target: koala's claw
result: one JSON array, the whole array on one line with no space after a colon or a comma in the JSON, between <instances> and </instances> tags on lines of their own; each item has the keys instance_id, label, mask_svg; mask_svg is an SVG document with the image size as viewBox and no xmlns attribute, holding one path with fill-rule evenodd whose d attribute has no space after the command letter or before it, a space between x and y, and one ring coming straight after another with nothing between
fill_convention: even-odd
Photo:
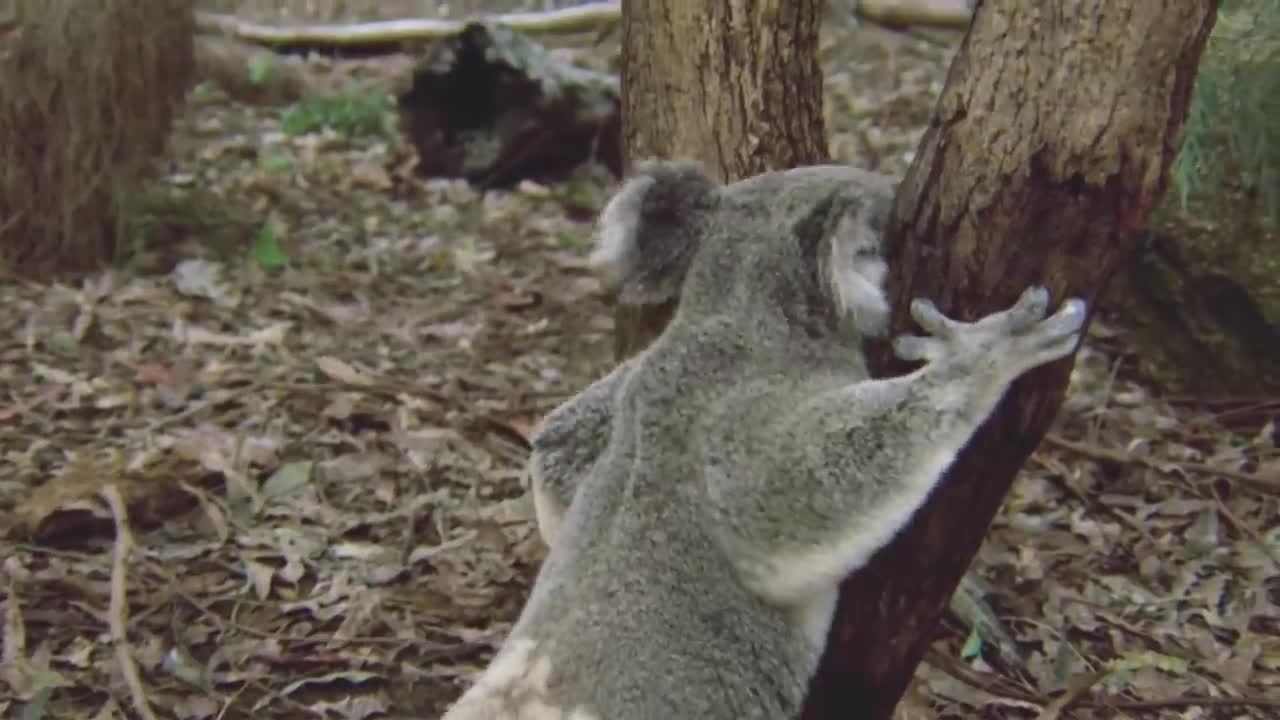
<instances>
[{"instance_id":1,"label":"koala's claw","mask_svg":"<svg viewBox=\"0 0 1280 720\"><path fill-rule=\"evenodd\" d=\"M946 317L928 299L915 299L911 305L911 315L928 336L904 335L894 340L894 354L906 361L936 361L959 362L962 366L986 360L1013 370L1015 375L1033 367L1064 357L1076 348L1086 315L1086 304L1078 298L1069 299L1051 317L1045 317L1049 304L1049 290L1040 286L1033 286L1024 291L1016 303L1006 310L992 314L974 323L964 323Z\"/></svg>"},{"instance_id":2,"label":"koala's claw","mask_svg":"<svg viewBox=\"0 0 1280 720\"><path fill-rule=\"evenodd\" d=\"M1007 311L1006 318L1012 332L1016 333L1028 328L1044 318L1049 304L1049 292L1044 286L1031 286L1022 293L1015 305Z\"/></svg>"},{"instance_id":3,"label":"koala's claw","mask_svg":"<svg viewBox=\"0 0 1280 720\"><path fill-rule=\"evenodd\" d=\"M956 323L942 313L932 301L924 298L917 298L911 302L910 311L913 318L921 328L931 335L941 337L947 337L953 333Z\"/></svg>"},{"instance_id":4,"label":"koala's claw","mask_svg":"<svg viewBox=\"0 0 1280 720\"><path fill-rule=\"evenodd\" d=\"M893 344L895 355L905 361L919 361L929 359L936 351L936 341L926 337L911 335L903 335L894 339Z\"/></svg>"},{"instance_id":5,"label":"koala's claw","mask_svg":"<svg viewBox=\"0 0 1280 720\"><path fill-rule=\"evenodd\" d=\"M1064 302L1056 313L1042 322L1039 330L1046 338L1053 339L1077 333L1082 327L1086 316L1086 306L1083 300L1076 298L1071 298Z\"/></svg>"}]
</instances>

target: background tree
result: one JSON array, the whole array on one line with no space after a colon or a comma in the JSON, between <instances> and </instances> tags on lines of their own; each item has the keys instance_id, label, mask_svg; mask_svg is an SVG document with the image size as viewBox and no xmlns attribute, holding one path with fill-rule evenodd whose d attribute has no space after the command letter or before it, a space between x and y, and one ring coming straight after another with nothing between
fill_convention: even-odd
<instances>
[{"instance_id":1,"label":"background tree","mask_svg":"<svg viewBox=\"0 0 1280 720\"><path fill-rule=\"evenodd\" d=\"M1094 300L1131 250L1162 192L1181 136L1198 62L1216 14L1213 0L1169 4L1133 0L1027 3L1016 0L980 2L914 162L900 188L889 233L894 332L905 330L908 298L930 296L951 316L972 319L1010 304L1030 283L1045 283L1058 299L1070 294ZM728 181L765 170L825 160L816 49L818 10L812 2L683 3L678 0L638 0L623 3L624 133L628 156L696 157ZM845 583L825 662L814 682L805 717L812 720L889 717L933 636L933 629L1020 467L1043 436L1061 401L1070 367L1061 364L1037 371L1020 381L949 473L947 480L906 531ZM619 356L633 353L661 329L672 308L620 308L617 327ZM873 358L879 373L895 371L884 347Z\"/></svg>"},{"instance_id":2,"label":"background tree","mask_svg":"<svg viewBox=\"0 0 1280 720\"><path fill-rule=\"evenodd\" d=\"M111 0L87 5L77 0L24 0L0 5L0 143L0 271L31 279L62 272L77 273L94 269L103 261L117 257L132 240L130 226L151 170L150 162L163 151L174 117L184 101L193 75L194 8L188 0Z\"/></svg>"},{"instance_id":3,"label":"background tree","mask_svg":"<svg viewBox=\"0 0 1280 720\"><path fill-rule=\"evenodd\" d=\"M622 77L624 156L628 163L651 157L696 159L727 183L766 171L827 162L828 156L822 112L822 74L817 50L822 2L818 0L736 0L732 2L691 2L687 0L624 0L622 7ZM656 306L616 306L616 353L619 361L639 350L662 331L676 304Z\"/></svg>"}]
</instances>

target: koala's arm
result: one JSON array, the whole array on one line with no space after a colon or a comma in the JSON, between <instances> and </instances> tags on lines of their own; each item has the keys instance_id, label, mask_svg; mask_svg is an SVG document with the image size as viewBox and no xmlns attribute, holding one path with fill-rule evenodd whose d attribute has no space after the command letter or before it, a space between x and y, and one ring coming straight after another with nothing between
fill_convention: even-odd
<instances>
[{"instance_id":1,"label":"koala's arm","mask_svg":"<svg viewBox=\"0 0 1280 720\"><path fill-rule=\"evenodd\" d=\"M629 360L550 412L534 433L531 440L532 450L528 466L531 488L539 530L545 544L551 545L579 484L585 478L608 443L615 398L634 364Z\"/></svg>"},{"instance_id":2,"label":"koala's arm","mask_svg":"<svg viewBox=\"0 0 1280 720\"><path fill-rule=\"evenodd\" d=\"M1085 316L1083 303L1069 300L1057 314L1043 320L1048 298L1044 290L1031 290L1012 309L971 324L949 321L923 300L912 305L913 316L933 337L900 337L895 348L902 358L929 362L909 375L880 380L860 380L817 396L794 398L767 423L739 430L717 458L708 458L706 480L713 525L748 584L767 598L785 604L802 604L816 593L833 590L842 579L893 538L926 499L958 452L993 410L1011 382L1027 370L1071 353Z\"/></svg>"}]
</instances>

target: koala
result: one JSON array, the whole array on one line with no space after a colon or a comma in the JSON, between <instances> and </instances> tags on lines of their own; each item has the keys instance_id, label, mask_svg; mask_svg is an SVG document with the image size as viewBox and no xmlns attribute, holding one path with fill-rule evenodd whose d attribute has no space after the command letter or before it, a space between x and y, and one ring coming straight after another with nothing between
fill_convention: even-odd
<instances>
[{"instance_id":1,"label":"koala","mask_svg":"<svg viewBox=\"0 0 1280 720\"><path fill-rule=\"evenodd\" d=\"M1030 287L1012 307L969 324L948 318L926 299L912 302L910 314L926 334L901 336L893 345L898 357L924 363L907 375L872 380L864 361L863 342L886 334L889 307L883 288L887 268L880 243L895 187L887 178L841 166L816 166L765 174L720 186L690 162L643 164L602 211L593 262L617 289L620 303L656 303L679 298L672 322L651 345L551 412L534 432L529 470L538 527L550 550L521 614L491 664L445 715L445 720L780 720L797 717L825 644L841 580L891 540L908 521L1015 379L1029 370L1072 354L1079 341L1087 308L1074 298L1048 317L1048 292Z\"/></svg>"}]
</instances>

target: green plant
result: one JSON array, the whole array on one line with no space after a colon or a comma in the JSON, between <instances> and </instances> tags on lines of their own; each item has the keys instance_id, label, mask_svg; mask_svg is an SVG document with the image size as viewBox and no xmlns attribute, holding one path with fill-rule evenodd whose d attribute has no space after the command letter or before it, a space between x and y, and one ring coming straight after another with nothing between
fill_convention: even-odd
<instances>
[{"instance_id":1,"label":"green plant","mask_svg":"<svg viewBox=\"0 0 1280 720\"><path fill-rule=\"evenodd\" d=\"M273 73L277 72L277 67L267 54L259 54L250 58L248 65L248 70L250 82L255 85L263 85L269 80Z\"/></svg>"},{"instance_id":2,"label":"green plant","mask_svg":"<svg viewBox=\"0 0 1280 720\"><path fill-rule=\"evenodd\" d=\"M1235 170L1246 185L1256 188L1261 205L1275 221L1280 221L1280 122L1275 121L1280 112L1280 3L1240 2L1224 2L1199 71L1182 148L1172 168L1173 186L1184 209L1194 196L1214 194L1212 188L1224 179L1223 170Z\"/></svg>"},{"instance_id":3,"label":"green plant","mask_svg":"<svg viewBox=\"0 0 1280 720\"><path fill-rule=\"evenodd\" d=\"M353 137L385 135L389 132L394 115L391 102L385 93L373 91L363 91L334 95L309 97L297 103L288 110L282 120L282 128L286 134L296 135L328 129Z\"/></svg>"},{"instance_id":4,"label":"green plant","mask_svg":"<svg viewBox=\"0 0 1280 720\"><path fill-rule=\"evenodd\" d=\"M266 150L259 157L259 167L270 173L282 173L288 171L293 165L293 159L288 153L278 150Z\"/></svg>"},{"instance_id":5,"label":"green plant","mask_svg":"<svg viewBox=\"0 0 1280 720\"><path fill-rule=\"evenodd\" d=\"M250 255L259 266L266 270L275 270L283 267L288 263L288 259L280 243L278 226L270 221L262 225L255 236Z\"/></svg>"}]
</instances>

